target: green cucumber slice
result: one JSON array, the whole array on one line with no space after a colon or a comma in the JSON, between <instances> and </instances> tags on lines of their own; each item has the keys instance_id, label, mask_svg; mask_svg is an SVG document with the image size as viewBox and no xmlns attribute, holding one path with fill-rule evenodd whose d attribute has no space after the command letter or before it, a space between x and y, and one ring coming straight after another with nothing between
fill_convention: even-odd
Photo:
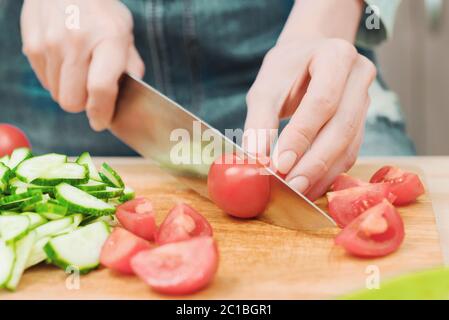
<instances>
[{"instance_id":1,"label":"green cucumber slice","mask_svg":"<svg viewBox=\"0 0 449 320\"><path fill-rule=\"evenodd\" d=\"M2 239L0 239L0 262L1 260L0 267L0 288L3 288L10 278L12 270L14 265L15 259L15 254L14 245L12 244L8 244Z\"/></svg>"},{"instance_id":2,"label":"green cucumber slice","mask_svg":"<svg viewBox=\"0 0 449 320\"><path fill-rule=\"evenodd\" d=\"M46 219L39 214L32 212L25 212L21 214L28 217L30 221L29 230L35 229L36 228L48 222L47 219Z\"/></svg>"},{"instance_id":3,"label":"green cucumber slice","mask_svg":"<svg viewBox=\"0 0 449 320\"><path fill-rule=\"evenodd\" d=\"M5 286L9 290L14 291L17 287L19 283L23 273L25 269L26 263L33 247L36 235L34 232L30 232L24 237L18 241L15 245L15 254L16 258L14 264L10 277Z\"/></svg>"},{"instance_id":4,"label":"green cucumber slice","mask_svg":"<svg viewBox=\"0 0 449 320\"><path fill-rule=\"evenodd\" d=\"M77 188L65 183L62 183L56 187L56 197L58 201L67 206L71 212L77 212L87 214L96 215L100 215L111 214L115 213L115 207Z\"/></svg>"},{"instance_id":5,"label":"green cucumber slice","mask_svg":"<svg viewBox=\"0 0 449 320\"><path fill-rule=\"evenodd\" d=\"M28 159L24 161L18 165L15 171L16 176L23 182L30 183L52 168L60 165L67 162L67 156L53 153L54 154L48 154Z\"/></svg>"},{"instance_id":6,"label":"green cucumber slice","mask_svg":"<svg viewBox=\"0 0 449 320\"><path fill-rule=\"evenodd\" d=\"M76 214L72 216L73 220L72 224L66 228L54 234L53 236L56 236L69 233L75 231L81 223L83 220L84 216L81 214Z\"/></svg>"},{"instance_id":7,"label":"green cucumber slice","mask_svg":"<svg viewBox=\"0 0 449 320\"><path fill-rule=\"evenodd\" d=\"M36 205L36 212L40 214L49 213L58 214L56 215L64 216L68 213L68 208L59 204L52 202L54 201L49 201L46 203L40 203Z\"/></svg>"},{"instance_id":8,"label":"green cucumber slice","mask_svg":"<svg viewBox=\"0 0 449 320\"><path fill-rule=\"evenodd\" d=\"M112 187L121 188L122 190L125 186L125 185L122 179L115 170L106 163L103 163L100 170L99 174L104 182Z\"/></svg>"},{"instance_id":9,"label":"green cucumber slice","mask_svg":"<svg viewBox=\"0 0 449 320\"><path fill-rule=\"evenodd\" d=\"M38 193L21 203L20 208L21 211L24 212L30 211L34 211L36 205L41 202L44 201L44 197L42 193Z\"/></svg>"},{"instance_id":10,"label":"green cucumber slice","mask_svg":"<svg viewBox=\"0 0 449 320\"><path fill-rule=\"evenodd\" d=\"M88 192L90 194L95 197L99 199L104 199L115 198L121 196L123 193L124 189L120 188L110 187L108 186L105 190Z\"/></svg>"},{"instance_id":11,"label":"green cucumber slice","mask_svg":"<svg viewBox=\"0 0 449 320\"><path fill-rule=\"evenodd\" d=\"M81 165L74 163L64 163L57 166L51 168L43 173L37 178L33 180L33 184L37 185L50 186L54 186L64 182L74 185L78 184L82 184L87 183L89 179L87 166Z\"/></svg>"},{"instance_id":12,"label":"green cucumber slice","mask_svg":"<svg viewBox=\"0 0 449 320\"><path fill-rule=\"evenodd\" d=\"M96 180L98 181L102 181L102 180L90 155L88 152L84 152L84 153L80 155L76 161L76 163L84 165L87 165L90 179Z\"/></svg>"},{"instance_id":13,"label":"green cucumber slice","mask_svg":"<svg viewBox=\"0 0 449 320\"><path fill-rule=\"evenodd\" d=\"M124 190L122 195L118 198L119 202L123 203L134 199L135 197L135 191L131 188L127 186L126 186Z\"/></svg>"},{"instance_id":14,"label":"green cucumber slice","mask_svg":"<svg viewBox=\"0 0 449 320\"><path fill-rule=\"evenodd\" d=\"M103 245L110 233L109 228L104 222L97 222L81 228L68 234L56 237L52 239L44 246L44 250L51 261L54 264L65 270L69 267L77 268L82 275L99 266L101 249Z\"/></svg>"},{"instance_id":15,"label":"green cucumber slice","mask_svg":"<svg viewBox=\"0 0 449 320\"><path fill-rule=\"evenodd\" d=\"M10 160L10 156L8 155L6 155L0 158L0 163L4 164L4 165L8 166L9 160Z\"/></svg>"},{"instance_id":16,"label":"green cucumber slice","mask_svg":"<svg viewBox=\"0 0 449 320\"><path fill-rule=\"evenodd\" d=\"M40 191L43 193L54 194L54 187L52 186L41 186L33 184L31 184L23 182L16 178L14 178L9 181L9 189L12 194L17 194L22 193L28 191Z\"/></svg>"},{"instance_id":17,"label":"green cucumber slice","mask_svg":"<svg viewBox=\"0 0 449 320\"><path fill-rule=\"evenodd\" d=\"M94 216L90 216L83 220L81 224L83 226L91 224L97 222L101 221L104 222L112 228L118 225L118 221L115 216L116 215L107 215L98 217Z\"/></svg>"},{"instance_id":18,"label":"green cucumber slice","mask_svg":"<svg viewBox=\"0 0 449 320\"><path fill-rule=\"evenodd\" d=\"M5 165L2 163L0 163L0 193L6 191L11 172L9 168Z\"/></svg>"},{"instance_id":19,"label":"green cucumber slice","mask_svg":"<svg viewBox=\"0 0 449 320\"><path fill-rule=\"evenodd\" d=\"M7 216L2 215L0 218L0 235L3 240L7 242L11 242L19 239L24 236L27 232L30 225L30 221L27 216L19 215L5 215Z\"/></svg>"},{"instance_id":20,"label":"green cucumber slice","mask_svg":"<svg viewBox=\"0 0 449 320\"><path fill-rule=\"evenodd\" d=\"M20 207L23 203L37 195L41 195L43 194L39 191L29 191L19 194L12 195L1 198L0 199L0 210L10 210L13 208L20 208Z\"/></svg>"},{"instance_id":21,"label":"green cucumber slice","mask_svg":"<svg viewBox=\"0 0 449 320\"><path fill-rule=\"evenodd\" d=\"M107 186L105 183L94 180L89 180L88 183L84 184L78 185L76 187L84 191L89 192L96 191L100 191L105 190Z\"/></svg>"},{"instance_id":22,"label":"green cucumber slice","mask_svg":"<svg viewBox=\"0 0 449 320\"><path fill-rule=\"evenodd\" d=\"M13 151L10 157L8 164L9 167L13 172L19 164L25 160L32 157L32 154L30 149L26 148L18 148Z\"/></svg>"},{"instance_id":23,"label":"green cucumber slice","mask_svg":"<svg viewBox=\"0 0 449 320\"><path fill-rule=\"evenodd\" d=\"M36 241L33 246L30 253L25 265L25 269L27 269L44 261L47 259L47 255L43 249L44 247L48 242L51 238L52 237L45 237Z\"/></svg>"},{"instance_id":24,"label":"green cucumber slice","mask_svg":"<svg viewBox=\"0 0 449 320\"><path fill-rule=\"evenodd\" d=\"M40 239L46 237L53 236L62 230L63 230L68 227L73 223L73 217L67 217L62 219L51 221L38 227L35 229L36 235L36 239Z\"/></svg>"}]
</instances>

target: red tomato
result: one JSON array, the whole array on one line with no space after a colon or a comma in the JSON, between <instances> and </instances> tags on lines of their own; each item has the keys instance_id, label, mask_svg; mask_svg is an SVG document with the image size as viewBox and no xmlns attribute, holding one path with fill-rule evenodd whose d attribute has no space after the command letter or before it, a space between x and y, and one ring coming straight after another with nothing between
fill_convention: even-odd
<instances>
[{"instance_id":1,"label":"red tomato","mask_svg":"<svg viewBox=\"0 0 449 320\"><path fill-rule=\"evenodd\" d=\"M142 238L150 241L154 240L157 231L157 227L155 219L155 215L153 211L153 207L151 203L147 198L140 197L127 202L117 207L116 216L123 227L134 234Z\"/></svg>"},{"instance_id":2,"label":"red tomato","mask_svg":"<svg viewBox=\"0 0 449 320\"><path fill-rule=\"evenodd\" d=\"M373 257L379 257L387 255L397 250L403 241L404 237L404 227L402 219L395 209L385 198L381 203L369 209L348 225L335 239L335 243L342 246L351 254L356 256L368 258Z\"/></svg>"},{"instance_id":3,"label":"red tomato","mask_svg":"<svg viewBox=\"0 0 449 320\"><path fill-rule=\"evenodd\" d=\"M425 193L424 187L419 177L415 174L410 172L406 172L396 167L390 166L385 166L376 172L372 177L370 181L372 183L381 183L381 182L389 184L391 192L397 197L393 204L402 206L413 202L421 195Z\"/></svg>"},{"instance_id":4,"label":"red tomato","mask_svg":"<svg viewBox=\"0 0 449 320\"><path fill-rule=\"evenodd\" d=\"M133 274L133 272L130 264L131 258L141 251L150 249L152 247L149 242L141 238L122 228L117 227L112 232L103 246L100 257L100 261L103 266L115 271L126 274Z\"/></svg>"},{"instance_id":5,"label":"red tomato","mask_svg":"<svg viewBox=\"0 0 449 320\"><path fill-rule=\"evenodd\" d=\"M241 160L235 155L223 155L212 164L208 176L208 188L210 196L217 206L230 215L241 218L252 218L262 213L267 205L270 197L270 176L262 173L262 167L258 164L253 164L246 160Z\"/></svg>"},{"instance_id":6,"label":"red tomato","mask_svg":"<svg viewBox=\"0 0 449 320\"><path fill-rule=\"evenodd\" d=\"M0 158L6 155L10 155L14 150L18 148L23 147L31 148L31 144L23 131L16 127L11 125L2 123L0 126Z\"/></svg>"},{"instance_id":7,"label":"red tomato","mask_svg":"<svg viewBox=\"0 0 449 320\"><path fill-rule=\"evenodd\" d=\"M338 191L350 188L364 186L368 185L368 183L356 178L352 177L347 174L343 173L338 176L335 180L331 187L330 186L331 191Z\"/></svg>"},{"instance_id":8,"label":"red tomato","mask_svg":"<svg viewBox=\"0 0 449 320\"><path fill-rule=\"evenodd\" d=\"M156 291L161 293L177 295L188 294L195 292L203 288L210 283L218 268L218 249L212 237L198 237L185 241L167 244L147 251L139 252L131 261L132 270L151 287Z\"/></svg>"},{"instance_id":9,"label":"red tomato","mask_svg":"<svg viewBox=\"0 0 449 320\"><path fill-rule=\"evenodd\" d=\"M206 219L202 215L186 204L178 204L171 210L160 227L156 236L156 241L158 244L162 244L181 241L200 236L213 236L212 228Z\"/></svg>"},{"instance_id":10,"label":"red tomato","mask_svg":"<svg viewBox=\"0 0 449 320\"><path fill-rule=\"evenodd\" d=\"M351 188L339 191L331 192L327 194L329 213L335 221L340 227L345 227L363 212L371 207L380 203L383 199L387 199L390 201L394 201L395 197L390 193L389 186L385 184L368 184L368 185L360 187Z\"/></svg>"}]
</instances>

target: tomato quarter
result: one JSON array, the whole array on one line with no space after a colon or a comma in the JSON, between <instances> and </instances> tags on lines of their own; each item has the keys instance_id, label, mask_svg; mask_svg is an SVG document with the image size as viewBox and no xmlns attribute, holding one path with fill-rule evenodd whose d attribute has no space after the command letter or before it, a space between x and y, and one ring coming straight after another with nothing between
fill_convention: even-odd
<instances>
[{"instance_id":1,"label":"tomato quarter","mask_svg":"<svg viewBox=\"0 0 449 320\"><path fill-rule=\"evenodd\" d=\"M345 248L350 254L360 257L368 258L381 257L389 254L397 250L403 242L404 236L404 227L402 219L392 204L385 200L366 211L349 224L335 239L335 243Z\"/></svg>"},{"instance_id":2,"label":"tomato quarter","mask_svg":"<svg viewBox=\"0 0 449 320\"><path fill-rule=\"evenodd\" d=\"M100 261L103 266L115 271L126 274L133 274L133 272L130 263L132 257L141 251L150 249L152 247L149 242L141 238L122 228L117 227L112 232L103 246L100 257Z\"/></svg>"},{"instance_id":3,"label":"tomato quarter","mask_svg":"<svg viewBox=\"0 0 449 320\"><path fill-rule=\"evenodd\" d=\"M350 188L364 186L368 185L368 183L356 178L352 177L347 174L343 173L338 176L330 188L331 191L338 191Z\"/></svg>"},{"instance_id":4,"label":"tomato quarter","mask_svg":"<svg viewBox=\"0 0 449 320\"><path fill-rule=\"evenodd\" d=\"M409 172L404 171L396 167L390 166L385 166L376 172L372 177L370 181L372 183L386 183L390 185L390 189L392 193L397 197L393 203L400 206L409 204L413 202L421 195L425 193L424 187L420 179L416 174Z\"/></svg>"},{"instance_id":5,"label":"tomato quarter","mask_svg":"<svg viewBox=\"0 0 449 320\"><path fill-rule=\"evenodd\" d=\"M147 251L143 251L137 254L131 261L131 265L134 272L152 288L158 292L166 294L180 295L193 293L207 286L212 280L218 268L218 249L212 237L198 237L185 241L167 244Z\"/></svg>"},{"instance_id":6,"label":"tomato quarter","mask_svg":"<svg viewBox=\"0 0 449 320\"><path fill-rule=\"evenodd\" d=\"M329 213L335 221L341 228L346 226L362 213L371 207L380 203L384 198L390 201L394 201L395 197L390 193L389 185L385 184L367 184L369 185L359 187L351 188L339 191L331 192L327 194Z\"/></svg>"},{"instance_id":7,"label":"tomato quarter","mask_svg":"<svg viewBox=\"0 0 449 320\"><path fill-rule=\"evenodd\" d=\"M155 220L155 216L151 202L147 198L140 197L125 203L117 207L116 216L122 226L129 231L142 238L150 241L154 240L157 230L157 226Z\"/></svg>"},{"instance_id":8,"label":"tomato quarter","mask_svg":"<svg viewBox=\"0 0 449 320\"><path fill-rule=\"evenodd\" d=\"M18 148L23 147L31 148L31 144L23 131L16 127L5 123L0 123L0 158L6 155L10 155L14 150Z\"/></svg>"},{"instance_id":9,"label":"tomato quarter","mask_svg":"<svg viewBox=\"0 0 449 320\"><path fill-rule=\"evenodd\" d=\"M214 162L210 169L208 177L208 188L210 196L217 206L230 215L241 218L252 218L257 216L263 212L268 203L270 196L270 177L262 172L262 167L258 164L253 164L246 160L241 160L235 155L224 155Z\"/></svg>"},{"instance_id":10,"label":"tomato quarter","mask_svg":"<svg viewBox=\"0 0 449 320\"><path fill-rule=\"evenodd\" d=\"M156 237L156 242L159 244L181 241L200 236L212 236L212 228L206 219L202 215L186 204L178 204L171 210L160 227Z\"/></svg>"}]
</instances>

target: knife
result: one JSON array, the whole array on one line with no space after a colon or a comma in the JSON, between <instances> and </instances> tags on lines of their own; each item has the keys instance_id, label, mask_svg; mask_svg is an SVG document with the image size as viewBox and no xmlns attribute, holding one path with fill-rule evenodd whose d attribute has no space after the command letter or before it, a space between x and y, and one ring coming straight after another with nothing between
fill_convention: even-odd
<instances>
[{"instance_id":1,"label":"knife","mask_svg":"<svg viewBox=\"0 0 449 320\"><path fill-rule=\"evenodd\" d=\"M210 166L214 159L203 156L207 144L201 140L207 135L208 141L221 142L221 152L233 151L240 155L251 156L244 152L242 148L187 110L142 81L126 73L121 79L115 114L110 129L112 133L146 159L150 159L165 171L174 176L201 195L209 199L207 184L207 176ZM274 225L297 230L312 231L335 226L334 221L322 210L304 196L292 189L278 176L270 168L265 168L270 177L270 200L263 214L259 215L260 220ZM180 156L178 151L182 149L182 143L186 143L185 147L192 151L186 155Z\"/></svg>"}]
</instances>

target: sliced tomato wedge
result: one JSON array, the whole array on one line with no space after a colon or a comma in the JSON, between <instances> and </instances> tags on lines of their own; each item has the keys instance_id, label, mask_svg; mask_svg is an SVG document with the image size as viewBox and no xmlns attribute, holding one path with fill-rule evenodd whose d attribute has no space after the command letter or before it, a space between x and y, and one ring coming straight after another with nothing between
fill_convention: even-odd
<instances>
[{"instance_id":1,"label":"sliced tomato wedge","mask_svg":"<svg viewBox=\"0 0 449 320\"><path fill-rule=\"evenodd\" d=\"M368 185L368 183L356 178L352 177L345 173L343 173L338 176L333 183L330 188L331 191L338 191L350 188L364 186Z\"/></svg>"},{"instance_id":2,"label":"sliced tomato wedge","mask_svg":"<svg viewBox=\"0 0 449 320\"><path fill-rule=\"evenodd\" d=\"M376 172L372 177L370 181L372 183L386 183L390 185L390 189L392 193L397 197L393 204L400 206L409 204L415 201L420 196L425 193L424 187L418 175L411 172L404 171L399 168L391 166L385 166Z\"/></svg>"},{"instance_id":3,"label":"sliced tomato wedge","mask_svg":"<svg viewBox=\"0 0 449 320\"><path fill-rule=\"evenodd\" d=\"M186 204L178 204L171 210L159 228L156 238L156 242L159 244L163 244L181 241L200 236L212 236L213 233L212 228L208 221L194 209Z\"/></svg>"},{"instance_id":4,"label":"sliced tomato wedge","mask_svg":"<svg viewBox=\"0 0 449 320\"><path fill-rule=\"evenodd\" d=\"M240 218L252 218L257 216L263 212L269 201L270 195L270 176L264 173L260 164L252 163L246 159L242 160L236 154L225 154L215 161L210 168L208 176L208 189L210 197L218 207L230 215Z\"/></svg>"},{"instance_id":5,"label":"sliced tomato wedge","mask_svg":"<svg viewBox=\"0 0 449 320\"><path fill-rule=\"evenodd\" d=\"M151 203L147 198L140 197L127 202L117 207L116 216L122 226L129 231L142 238L150 241L154 240L157 230L154 211Z\"/></svg>"},{"instance_id":6,"label":"sliced tomato wedge","mask_svg":"<svg viewBox=\"0 0 449 320\"><path fill-rule=\"evenodd\" d=\"M398 249L402 243L404 238L404 227L402 219L392 204L384 199L382 202L371 208L366 211L349 224L335 239L335 243L345 248L347 252L355 256L367 258L381 257L390 254Z\"/></svg>"},{"instance_id":7,"label":"sliced tomato wedge","mask_svg":"<svg viewBox=\"0 0 449 320\"><path fill-rule=\"evenodd\" d=\"M389 200L391 202L395 200L395 196L390 192L389 185L385 184L367 184L369 185L359 187L351 188L339 191L331 192L327 194L329 213L338 225L342 228L346 226L366 210L380 203L385 199Z\"/></svg>"},{"instance_id":8,"label":"sliced tomato wedge","mask_svg":"<svg viewBox=\"0 0 449 320\"><path fill-rule=\"evenodd\" d=\"M130 264L131 258L139 252L141 251L150 249L152 246L149 242L141 238L122 228L117 227L112 232L104 244L101 251L100 260L102 265L112 270L125 274L134 274Z\"/></svg>"},{"instance_id":9,"label":"sliced tomato wedge","mask_svg":"<svg viewBox=\"0 0 449 320\"><path fill-rule=\"evenodd\" d=\"M131 261L131 265L134 272L152 288L156 291L164 294L181 295L193 293L207 286L212 280L217 270L219 257L217 247L212 237L198 237L185 241L167 244L150 250L138 253Z\"/></svg>"}]
</instances>

